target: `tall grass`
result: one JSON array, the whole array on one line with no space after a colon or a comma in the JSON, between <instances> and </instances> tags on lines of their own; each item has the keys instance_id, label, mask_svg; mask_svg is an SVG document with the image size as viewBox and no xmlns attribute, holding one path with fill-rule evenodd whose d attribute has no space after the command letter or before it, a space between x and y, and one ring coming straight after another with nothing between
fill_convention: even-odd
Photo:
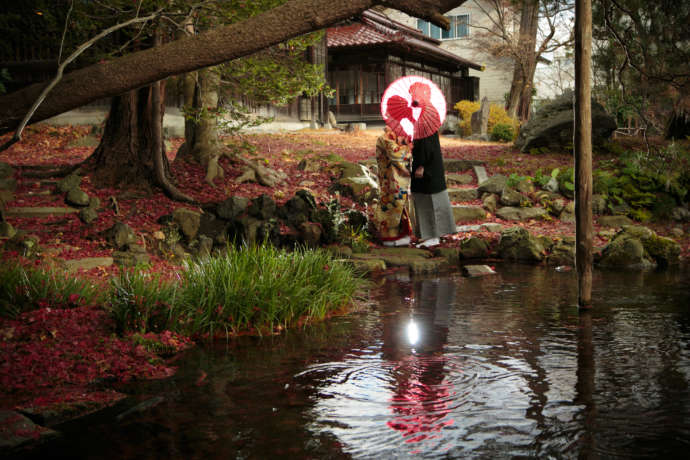
<instances>
[{"instance_id":1,"label":"tall grass","mask_svg":"<svg viewBox=\"0 0 690 460\"><path fill-rule=\"evenodd\" d=\"M66 307L101 302L110 311L119 332L156 332L168 330L185 334L216 336L250 330L261 332L322 318L329 312L351 303L365 281L353 272L351 267L335 259L327 251L298 248L292 251L278 249L269 244L239 247L229 246L224 254L189 262L181 273L179 282L162 280L159 275L135 270L125 270L104 289L73 278L62 277L50 272L26 269L10 265L0 269L0 315L14 317L22 312L44 306Z\"/></svg>"},{"instance_id":2,"label":"tall grass","mask_svg":"<svg viewBox=\"0 0 690 460\"><path fill-rule=\"evenodd\" d=\"M125 270L117 277L112 279L107 303L119 331L158 332L168 328L170 321L170 315L177 300L178 286L171 282L162 280L158 274L153 274L136 270Z\"/></svg>"},{"instance_id":3,"label":"tall grass","mask_svg":"<svg viewBox=\"0 0 690 460\"><path fill-rule=\"evenodd\" d=\"M183 275L183 299L176 313L178 323L187 325L189 332L205 331L212 335L223 331L234 332L253 327L286 327L298 320L322 319L329 311L351 302L362 281L349 266L335 260L326 251L297 248L293 251L287 251L265 244L239 248L229 247L224 255L197 261L188 265Z\"/></svg>"},{"instance_id":4,"label":"tall grass","mask_svg":"<svg viewBox=\"0 0 690 460\"><path fill-rule=\"evenodd\" d=\"M24 267L17 263L5 263L0 268L0 316L13 318L24 312L46 307L69 308L87 304L92 305L103 301L104 297L100 288L87 280L83 280L50 270L44 270L28 267Z\"/></svg>"}]
</instances>

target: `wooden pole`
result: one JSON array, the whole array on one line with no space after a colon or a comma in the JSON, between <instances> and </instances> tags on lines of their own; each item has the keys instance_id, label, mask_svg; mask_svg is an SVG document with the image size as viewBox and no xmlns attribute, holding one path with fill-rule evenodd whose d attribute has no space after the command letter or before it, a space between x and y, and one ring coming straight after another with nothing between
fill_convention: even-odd
<instances>
[{"instance_id":1,"label":"wooden pole","mask_svg":"<svg viewBox=\"0 0 690 460\"><path fill-rule=\"evenodd\" d=\"M575 187L576 245L576 265L578 281L578 305L580 309L591 309L593 228L592 224L592 160L591 119L591 51L592 19L591 0L576 0L575 19L575 115L574 138L575 166Z\"/></svg>"}]
</instances>

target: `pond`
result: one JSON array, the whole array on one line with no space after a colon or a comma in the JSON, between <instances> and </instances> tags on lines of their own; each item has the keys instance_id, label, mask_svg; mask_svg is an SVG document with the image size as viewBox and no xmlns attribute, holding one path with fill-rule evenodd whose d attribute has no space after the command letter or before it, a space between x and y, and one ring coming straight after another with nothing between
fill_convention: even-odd
<instances>
[{"instance_id":1,"label":"pond","mask_svg":"<svg viewBox=\"0 0 690 460\"><path fill-rule=\"evenodd\" d=\"M522 265L499 265L495 276L468 279L455 274L434 278L413 278L397 274L376 281L372 303L365 311L279 336L235 340L190 350L177 361L179 372L173 379L129 385L126 389L133 397L106 411L57 427L64 436L32 454L37 458L53 457L114 459L311 458L644 458L684 458L690 445L690 281L689 272L594 272L593 312L577 314L575 273Z\"/></svg>"}]
</instances>

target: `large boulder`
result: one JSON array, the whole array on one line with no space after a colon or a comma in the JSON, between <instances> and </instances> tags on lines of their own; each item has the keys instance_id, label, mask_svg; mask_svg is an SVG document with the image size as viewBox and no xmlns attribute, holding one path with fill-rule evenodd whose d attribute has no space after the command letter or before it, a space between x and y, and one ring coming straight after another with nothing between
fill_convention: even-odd
<instances>
[{"instance_id":1,"label":"large boulder","mask_svg":"<svg viewBox=\"0 0 690 460\"><path fill-rule=\"evenodd\" d=\"M528 152L533 149L545 148L556 151L563 151L573 143L573 127L574 123L573 96L572 92L567 92L543 107L521 128L514 145L523 152ZM592 141L595 145L600 144L611 136L617 127L615 119L606 113L602 105L592 99Z\"/></svg>"},{"instance_id":2,"label":"large boulder","mask_svg":"<svg viewBox=\"0 0 690 460\"><path fill-rule=\"evenodd\" d=\"M538 239L524 228L515 226L502 231L498 247L498 253L501 258L514 261L537 262L541 262L544 258L544 248Z\"/></svg>"},{"instance_id":3,"label":"large boulder","mask_svg":"<svg viewBox=\"0 0 690 460\"><path fill-rule=\"evenodd\" d=\"M378 196L379 185L377 177L371 172L369 168L361 164L346 162L341 162L338 165L342 172L340 179L338 181L336 189L348 194L361 203L367 202Z\"/></svg>"},{"instance_id":4,"label":"large boulder","mask_svg":"<svg viewBox=\"0 0 690 460\"><path fill-rule=\"evenodd\" d=\"M680 260L680 246L677 242L670 238L660 236L647 227L641 226L628 225L618 232L613 239L603 250L599 265L604 267L649 268L656 266L664 267L670 265L677 264Z\"/></svg>"}]
</instances>

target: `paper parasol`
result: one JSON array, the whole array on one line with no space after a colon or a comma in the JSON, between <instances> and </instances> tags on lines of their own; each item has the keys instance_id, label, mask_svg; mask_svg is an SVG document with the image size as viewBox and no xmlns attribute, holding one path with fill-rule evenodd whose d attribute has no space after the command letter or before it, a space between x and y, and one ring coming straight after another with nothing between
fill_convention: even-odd
<instances>
[{"instance_id":1,"label":"paper parasol","mask_svg":"<svg viewBox=\"0 0 690 460\"><path fill-rule=\"evenodd\" d=\"M387 125L399 136L403 136L413 140L427 137L438 131L446 116L446 102L443 93L431 80L418 76L405 76L394 81L386 88L381 101L381 114Z\"/></svg>"}]
</instances>

